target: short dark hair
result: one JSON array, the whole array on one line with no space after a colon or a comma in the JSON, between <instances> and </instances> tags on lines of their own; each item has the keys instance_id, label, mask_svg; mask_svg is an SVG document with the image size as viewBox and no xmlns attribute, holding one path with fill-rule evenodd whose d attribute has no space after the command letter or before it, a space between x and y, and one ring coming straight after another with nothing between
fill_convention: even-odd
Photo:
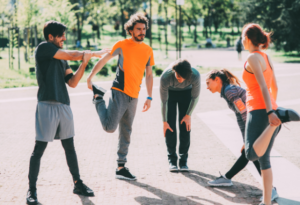
<instances>
[{"instance_id":1,"label":"short dark hair","mask_svg":"<svg viewBox=\"0 0 300 205\"><path fill-rule=\"evenodd\" d=\"M51 20L52 21L49 21L44 24L44 28L43 30L44 38L47 40L45 41L49 40L49 35L50 33L53 37L62 36L65 31L66 31L67 27L63 24L59 22Z\"/></svg>"},{"instance_id":2,"label":"short dark hair","mask_svg":"<svg viewBox=\"0 0 300 205\"><path fill-rule=\"evenodd\" d=\"M125 29L127 33L127 34L131 35L129 31L132 30L133 30L134 26L138 23L144 23L146 27L146 31L149 27L148 26L148 19L144 16L141 14L137 13L133 15L132 14L130 18L125 25Z\"/></svg>"},{"instance_id":3,"label":"short dark hair","mask_svg":"<svg viewBox=\"0 0 300 205\"><path fill-rule=\"evenodd\" d=\"M179 59L178 62L177 60L173 66L173 70L178 73L181 77L185 79L189 79L192 74L192 69L190 64L187 60L183 60Z\"/></svg>"}]
</instances>

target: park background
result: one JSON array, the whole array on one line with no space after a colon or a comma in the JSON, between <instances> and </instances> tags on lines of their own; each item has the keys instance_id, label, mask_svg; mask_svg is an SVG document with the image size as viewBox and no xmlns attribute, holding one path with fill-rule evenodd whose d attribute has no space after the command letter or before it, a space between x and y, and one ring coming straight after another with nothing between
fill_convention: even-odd
<instances>
[{"instance_id":1,"label":"park background","mask_svg":"<svg viewBox=\"0 0 300 205\"><path fill-rule=\"evenodd\" d=\"M46 21L55 20L64 23L68 28L66 32L67 39L63 49L80 50L99 50L103 48L111 48L115 42L129 37L124 30L124 25L131 15L137 12L143 13L150 21L149 28L147 32L145 42L153 48L156 64L153 68L154 76L159 76L170 62L180 57L180 51L207 49L221 49L234 50L237 40L240 36L244 24L250 22L259 23L268 31L273 33L271 47L268 51L274 61L288 63L300 63L300 0L178 0L132 0L128 1L124 0L0 0L0 88L36 86L34 51L36 46L44 40L43 33L43 26ZM97 80L110 80L114 78L117 65L117 59L113 59L104 67L97 77ZM86 74L80 81L84 82L88 73L99 59L92 59L87 67ZM202 74L218 67L205 67L200 65L194 65ZM74 61L69 64L74 71L78 68L80 61ZM207 43L209 38L212 43Z\"/></svg>"}]
</instances>

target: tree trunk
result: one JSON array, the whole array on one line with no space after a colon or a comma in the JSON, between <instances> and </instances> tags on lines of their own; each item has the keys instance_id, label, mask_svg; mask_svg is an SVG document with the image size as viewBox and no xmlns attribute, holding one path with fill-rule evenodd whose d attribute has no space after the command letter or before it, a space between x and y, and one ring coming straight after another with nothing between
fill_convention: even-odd
<instances>
[{"instance_id":1,"label":"tree trunk","mask_svg":"<svg viewBox=\"0 0 300 205\"><path fill-rule=\"evenodd\" d=\"M77 37L76 41L79 40L81 40L81 31L80 22L80 18L78 13L76 13L77 23Z\"/></svg>"},{"instance_id":2,"label":"tree trunk","mask_svg":"<svg viewBox=\"0 0 300 205\"><path fill-rule=\"evenodd\" d=\"M124 26L125 23L124 10L123 8L124 4L121 0L119 0L119 2L121 6L120 7L121 13L121 17L122 31L122 35L125 39L126 37L126 32Z\"/></svg>"},{"instance_id":3,"label":"tree trunk","mask_svg":"<svg viewBox=\"0 0 300 205\"><path fill-rule=\"evenodd\" d=\"M198 43L197 40L197 20L196 23L194 25L194 43Z\"/></svg>"},{"instance_id":4,"label":"tree trunk","mask_svg":"<svg viewBox=\"0 0 300 205\"><path fill-rule=\"evenodd\" d=\"M164 7L165 13L165 23L164 27L165 31L165 38L166 52L166 56L168 56L168 42L167 35L168 37L167 32L168 18L167 7L165 3Z\"/></svg>"}]
</instances>

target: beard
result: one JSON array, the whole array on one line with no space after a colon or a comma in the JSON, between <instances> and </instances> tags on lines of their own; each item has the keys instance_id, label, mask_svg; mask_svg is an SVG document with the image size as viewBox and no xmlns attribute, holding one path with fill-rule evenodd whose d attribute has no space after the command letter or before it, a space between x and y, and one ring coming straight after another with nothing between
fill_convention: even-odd
<instances>
[{"instance_id":1,"label":"beard","mask_svg":"<svg viewBox=\"0 0 300 205\"><path fill-rule=\"evenodd\" d=\"M62 48L63 48L63 42L65 41L55 41L53 42L57 47ZM62 42L62 46L61 44Z\"/></svg>"},{"instance_id":2,"label":"beard","mask_svg":"<svg viewBox=\"0 0 300 205\"><path fill-rule=\"evenodd\" d=\"M137 36L133 35L133 36L135 40L135 41L142 42L144 40L145 36L145 35L142 34Z\"/></svg>"}]
</instances>

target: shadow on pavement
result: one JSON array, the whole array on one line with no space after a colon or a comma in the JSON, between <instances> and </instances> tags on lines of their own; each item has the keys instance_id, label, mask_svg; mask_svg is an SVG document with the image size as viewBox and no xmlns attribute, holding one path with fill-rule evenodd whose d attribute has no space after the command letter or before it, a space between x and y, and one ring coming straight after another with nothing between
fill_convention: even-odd
<instances>
[{"instance_id":1,"label":"shadow on pavement","mask_svg":"<svg viewBox=\"0 0 300 205\"><path fill-rule=\"evenodd\" d=\"M203 173L198 171L190 170L190 172L181 172L181 174L188 178L189 178L194 181L201 186L222 197L227 200L231 202L240 203L247 201L249 204L249 200L253 200L250 202L254 204L258 204L260 203L259 199L262 195L262 191L256 187L250 185L237 182L233 182L234 184L233 186L229 187L212 187L207 184L207 182L215 179L218 177L209 174Z\"/></svg>"},{"instance_id":2,"label":"shadow on pavement","mask_svg":"<svg viewBox=\"0 0 300 205\"><path fill-rule=\"evenodd\" d=\"M147 205L148 204L154 204L158 205L165 204L178 204L178 202L180 202L184 204L195 205L203 205L203 204L190 199L192 199L201 200L213 204L218 205L222 205L222 204L206 199L195 196L184 197L173 194L143 183L135 181L126 181L126 182L148 191L160 198L160 199L143 196L135 197L135 199L138 203Z\"/></svg>"},{"instance_id":3,"label":"shadow on pavement","mask_svg":"<svg viewBox=\"0 0 300 205\"><path fill-rule=\"evenodd\" d=\"M89 198L89 197L84 196L80 195L77 196L81 199L82 205L95 205Z\"/></svg>"},{"instance_id":4,"label":"shadow on pavement","mask_svg":"<svg viewBox=\"0 0 300 205\"><path fill-rule=\"evenodd\" d=\"M300 202L298 201L296 201L280 197L276 199L276 202L280 205L300 205Z\"/></svg>"}]
</instances>

